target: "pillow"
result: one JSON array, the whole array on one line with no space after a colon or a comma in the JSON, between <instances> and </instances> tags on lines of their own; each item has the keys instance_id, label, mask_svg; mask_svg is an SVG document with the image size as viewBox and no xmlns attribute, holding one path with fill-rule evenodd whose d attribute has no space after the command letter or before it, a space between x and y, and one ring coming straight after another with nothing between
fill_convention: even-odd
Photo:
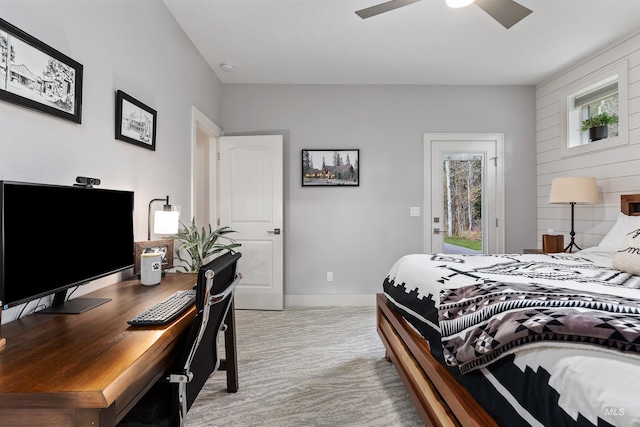
<instances>
[{"instance_id":1,"label":"pillow","mask_svg":"<svg viewBox=\"0 0 640 427\"><path fill-rule=\"evenodd\" d=\"M597 247L600 252L609 252L616 253L622 246L628 233L632 230L635 229L638 222L638 217L626 215L620 211L617 221L609 232L605 236Z\"/></svg>"},{"instance_id":2,"label":"pillow","mask_svg":"<svg viewBox=\"0 0 640 427\"><path fill-rule=\"evenodd\" d=\"M616 253L613 258L613 268L634 275L640 275L640 220L639 221L636 216L636 223L632 230L627 235L620 249Z\"/></svg>"}]
</instances>

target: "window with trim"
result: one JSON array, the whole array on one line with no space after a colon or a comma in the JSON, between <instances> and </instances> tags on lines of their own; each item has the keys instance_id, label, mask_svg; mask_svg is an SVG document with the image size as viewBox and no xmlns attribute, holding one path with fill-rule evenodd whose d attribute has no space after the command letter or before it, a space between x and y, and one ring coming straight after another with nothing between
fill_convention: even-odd
<instances>
[{"instance_id":1,"label":"window with trim","mask_svg":"<svg viewBox=\"0 0 640 427\"><path fill-rule=\"evenodd\" d=\"M563 92L563 123L566 139L562 147L563 156L569 156L603 149L628 143L626 130L627 122L627 62L623 61L595 74L585 77ZM602 113L618 116L620 122L608 125L608 138L590 141L589 131L581 131L582 121Z\"/></svg>"},{"instance_id":2,"label":"window with trim","mask_svg":"<svg viewBox=\"0 0 640 427\"><path fill-rule=\"evenodd\" d=\"M576 122L577 128L579 129L583 120L605 112L611 115L619 115L619 109L618 76L615 75L610 78L598 83L597 87L571 97L573 108L570 114L570 123ZM569 146L588 144L595 141L589 140L589 131L581 131L577 138L569 141ZM618 136L618 123L608 125L608 137L610 138Z\"/></svg>"}]
</instances>

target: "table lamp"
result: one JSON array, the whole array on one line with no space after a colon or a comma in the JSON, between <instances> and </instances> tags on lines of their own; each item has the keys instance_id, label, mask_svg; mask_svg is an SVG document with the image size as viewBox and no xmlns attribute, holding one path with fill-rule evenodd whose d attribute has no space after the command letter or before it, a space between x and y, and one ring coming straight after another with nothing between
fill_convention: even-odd
<instances>
[{"instance_id":1,"label":"table lamp","mask_svg":"<svg viewBox=\"0 0 640 427\"><path fill-rule=\"evenodd\" d=\"M167 196L165 205L163 206L163 210L156 211L154 217L154 233L168 235L177 233L179 225L179 211L172 211L172 207L169 203L169 196ZM165 199L153 199L149 202L148 235L148 240L151 240L151 207L153 202L160 201L165 201Z\"/></svg>"},{"instance_id":2,"label":"table lamp","mask_svg":"<svg viewBox=\"0 0 640 427\"><path fill-rule=\"evenodd\" d=\"M572 248L581 249L574 241L575 232L574 231L574 210L575 204L595 204L598 200L598 192L595 178L591 177L562 177L558 178L554 178L551 185L551 189L549 199L550 204L571 204L571 230L570 234L571 238L568 246L564 248L564 252L571 252Z\"/></svg>"}]
</instances>

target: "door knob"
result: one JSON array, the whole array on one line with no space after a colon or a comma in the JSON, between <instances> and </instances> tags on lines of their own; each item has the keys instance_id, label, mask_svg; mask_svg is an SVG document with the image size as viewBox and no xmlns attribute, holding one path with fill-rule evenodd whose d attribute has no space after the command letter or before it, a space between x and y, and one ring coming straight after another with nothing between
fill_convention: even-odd
<instances>
[{"instance_id":1,"label":"door knob","mask_svg":"<svg viewBox=\"0 0 640 427\"><path fill-rule=\"evenodd\" d=\"M277 235L281 234L281 229L277 228L273 229L275 230L268 230L267 233L275 234Z\"/></svg>"},{"instance_id":2,"label":"door knob","mask_svg":"<svg viewBox=\"0 0 640 427\"><path fill-rule=\"evenodd\" d=\"M434 228L433 231L434 234L446 233L449 231L447 230L442 230L439 228Z\"/></svg>"}]
</instances>

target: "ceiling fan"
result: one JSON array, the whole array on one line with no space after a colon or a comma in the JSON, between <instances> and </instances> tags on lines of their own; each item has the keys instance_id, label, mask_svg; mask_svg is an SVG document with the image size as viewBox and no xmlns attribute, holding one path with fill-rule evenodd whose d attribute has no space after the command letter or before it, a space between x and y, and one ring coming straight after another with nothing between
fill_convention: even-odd
<instances>
[{"instance_id":1,"label":"ceiling fan","mask_svg":"<svg viewBox=\"0 0 640 427\"><path fill-rule=\"evenodd\" d=\"M473 2L507 29L508 29L530 14L531 10L512 0L447 0L447 4L452 7L460 7L465 6ZM399 8L416 2L421 0L393 0L354 12L363 19L367 18Z\"/></svg>"}]
</instances>

